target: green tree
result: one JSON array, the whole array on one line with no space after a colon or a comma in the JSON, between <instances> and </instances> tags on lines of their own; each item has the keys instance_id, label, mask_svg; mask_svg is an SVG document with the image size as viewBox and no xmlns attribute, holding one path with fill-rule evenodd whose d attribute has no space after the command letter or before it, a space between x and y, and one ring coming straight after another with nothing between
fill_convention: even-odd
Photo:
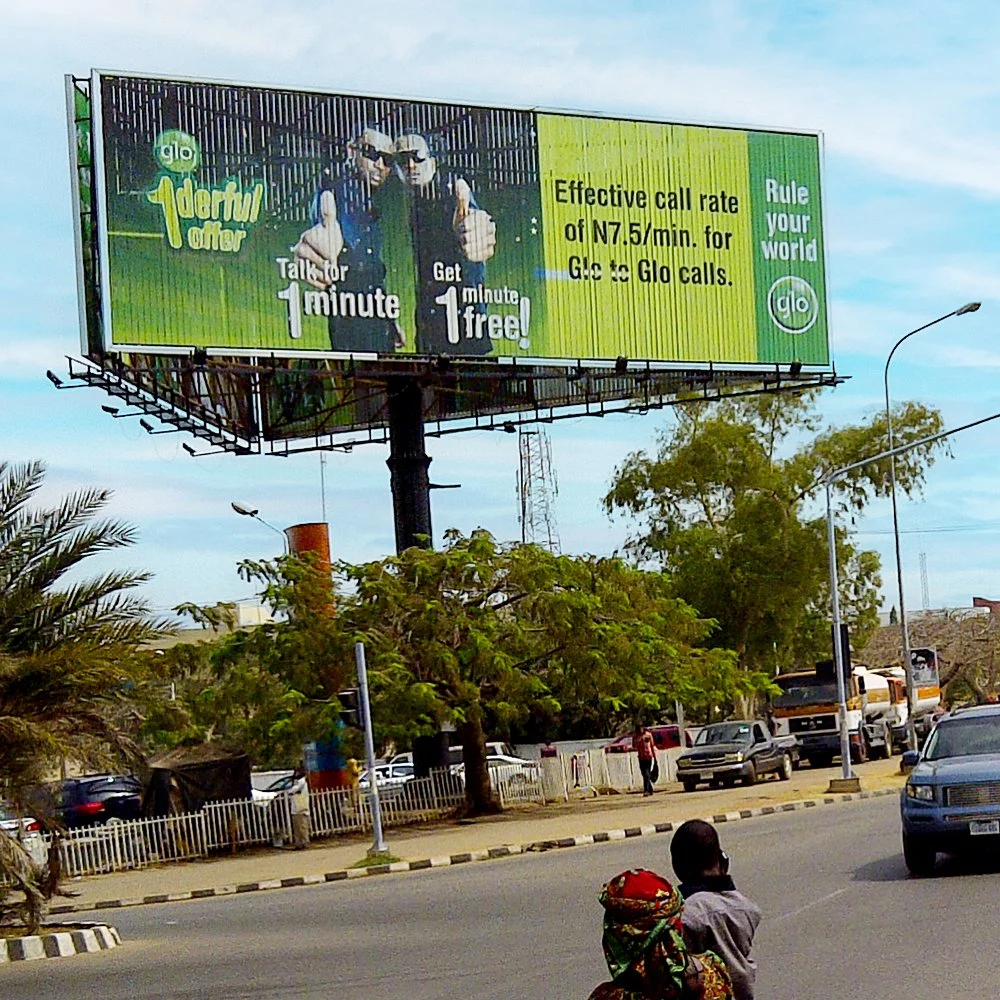
<instances>
[{"instance_id":1,"label":"green tree","mask_svg":"<svg viewBox=\"0 0 1000 1000\"><path fill-rule=\"evenodd\" d=\"M719 625L712 642L735 651L744 667L773 672L775 667L830 655L829 590L825 519L821 505L824 474L886 449L885 415L855 425L821 430L813 392L799 395L773 394L717 402L686 402L675 408L676 422L661 434L654 454L633 453L618 470L604 501L607 512L631 515L639 524L629 543L630 551L664 570L671 578L675 593ZM858 549L845 527L837 531L843 614L861 643L877 622L878 560L876 554ZM858 468L835 486L838 510L854 516L876 497L887 496L887 460ZM942 428L938 412L909 402L897 408L892 425L899 445L933 434ZM897 487L909 495L921 490L925 470L945 448L939 443L910 451L896 462Z\"/></svg>"},{"instance_id":2,"label":"green tree","mask_svg":"<svg viewBox=\"0 0 1000 1000\"><path fill-rule=\"evenodd\" d=\"M768 680L739 670L731 651L704 647L716 624L701 618L693 608L673 594L669 578L658 572L644 571L618 557L554 557L538 553L552 562L552 579L527 596L517 609L526 626L540 637L532 653L533 665L560 707L556 716L546 721L564 738L599 737L633 725L636 720L652 723L663 721L681 699L693 718L711 706L728 705L749 687L755 689ZM710 700L694 695L696 679L709 670L717 679ZM551 737L554 733L536 728L531 738Z\"/></svg>"},{"instance_id":3,"label":"green tree","mask_svg":"<svg viewBox=\"0 0 1000 1000\"><path fill-rule=\"evenodd\" d=\"M109 492L92 488L72 494L52 508L35 503L45 478L41 463L18 465L0 463L0 787L18 805L24 790L67 759L98 769L135 756L135 718L127 693L141 677L141 658L135 655L136 646L158 634L144 601L131 592L148 578L144 573L112 571L70 583L66 578L92 555L129 546L136 536L132 527L99 516L109 500ZM56 888L56 871L44 880L16 843L0 834L0 869L24 895L24 901L4 909L0 895L0 916L21 918L31 927L37 926L45 901Z\"/></svg>"},{"instance_id":4,"label":"green tree","mask_svg":"<svg viewBox=\"0 0 1000 1000\"><path fill-rule=\"evenodd\" d=\"M366 642L374 701L381 717L390 716L403 737L437 732L442 723L455 723L463 748L466 767L466 807L471 814L497 810L485 763L485 735L507 735L532 720L536 726L568 720L573 727L596 727L663 713L707 659L725 674L728 654L694 649L711 627L680 600L668 594L661 574L640 571L620 560L558 556L532 545L500 545L487 531L477 530L468 537L448 531L442 550L411 549L396 557L359 566L341 565L340 572L351 582L355 597L343 604L342 617Z\"/></svg>"},{"instance_id":5,"label":"green tree","mask_svg":"<svg viewBox=\"0 0 1000 1000\"><path fill-rule=\"evenodd\" d=\"M275 562L244 562L239 569L244 579L259 586L263 600L271 607L276 620L250 628L234 628L227 607L200 607L188 604L177 609L202 625L220 630L217 637L196 644L174 646L164 652L158 687L171 680L180 696L172 705L162 705L148 714L143 733L151 746L169 746L181 742L212 739L240 747L260 766L291 766L300 760L303 742L329 738L337 732L341 706L336 693L344 688L354 666L349 639L339 618L329 570L308 559L283 557Z\"/></svg>"}]
</instances>

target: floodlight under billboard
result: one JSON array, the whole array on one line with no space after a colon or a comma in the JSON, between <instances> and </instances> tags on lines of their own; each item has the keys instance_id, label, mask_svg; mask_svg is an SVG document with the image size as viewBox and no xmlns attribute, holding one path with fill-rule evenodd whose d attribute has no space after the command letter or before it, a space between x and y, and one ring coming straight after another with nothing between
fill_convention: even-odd
<instances>
[{"instance_id":1,"label":"floodlight under billboard","mask_svg":"<svg viewBox=\"0 0 1000 1000\"><path fill-rule=\"evenodd\" d=\"M164 79L101 72L92 76L96 236L81 238L85 260L92 250L100 309L86 309L85 352L175 354L201 350L232 356L412 358L511 359L562 363L623 358L668 365L829 366L818 135L689 125Z\"/></svg>"}]
</instances>

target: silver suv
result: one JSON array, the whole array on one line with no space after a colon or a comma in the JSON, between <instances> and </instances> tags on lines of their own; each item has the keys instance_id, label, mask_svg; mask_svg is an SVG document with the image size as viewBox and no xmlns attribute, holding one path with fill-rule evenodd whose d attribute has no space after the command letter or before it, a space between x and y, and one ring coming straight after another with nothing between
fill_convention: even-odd
<instances>
[{"instance_id":1,"label":"silver suv","mask_svg":"<svg viewBox=\"0 0 1000 1000\"><path fill-rule=\"evenodd\" d=\"M901 795L902 843L906 866L912 875L928 875L935 868L937 852L960 854L977 846L1000 848L1000 705L991 704L955 710L939 720L920 752L910 750L902 757L903 766L914 765Z\"/></svg>"}]
</instances>

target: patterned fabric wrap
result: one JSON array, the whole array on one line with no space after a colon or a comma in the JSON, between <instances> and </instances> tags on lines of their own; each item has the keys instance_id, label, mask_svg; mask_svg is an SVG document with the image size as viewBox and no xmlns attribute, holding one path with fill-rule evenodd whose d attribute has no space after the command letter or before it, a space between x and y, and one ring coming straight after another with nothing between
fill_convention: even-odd
<instances>
[{"instance_id":1,"label":"patterned fabric wrap","mask_svg":"<svg viewBox=\"0 0 1000 1000\"><path fill-rule=\"evenodd\" d=\"M683 900L679 892L665 879L646 869L634 869L622 873L610 881L599 895L605 911L602 945L613 982L600 985L591 996L593 1000L638 1000L655 997L667 1000L731 1000L732 994L729 976L720 959L712 953L698 954L697 959L701 965L700 988L692 990L685 978L690 955L684 942L681 919Z\"/></svg>"}]
</instances>

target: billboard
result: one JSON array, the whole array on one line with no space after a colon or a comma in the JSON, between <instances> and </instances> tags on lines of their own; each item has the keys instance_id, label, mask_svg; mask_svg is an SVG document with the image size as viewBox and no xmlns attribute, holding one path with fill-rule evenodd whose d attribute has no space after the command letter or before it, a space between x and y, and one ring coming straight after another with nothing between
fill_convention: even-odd
<instances>
[{"instance_id":1,"label":"billboard","mask_svg":"<svg viewBox=\"0 0 1000 1000\"><path fill-rule=\"evenodd\" d=\"M923 689L928 688L939 689L939 672L937 650L933 648L911 648L910 655L911 674L914 688L919 692Z\"/></svg>"},{"instance_id":2,"label":"billboard","mask_svg":"<svg viewBox=\"0 0 1000 1000\"><path fill-rule=\"evenodd\" d=\"M829 366L819 135L615 119L578 115L95 73L91 81L101 310L98 328L104 351L178 354L196 349L237 356L516 358L564 363L617 358L658 363Z\"/></svg>"}]
</instances>

